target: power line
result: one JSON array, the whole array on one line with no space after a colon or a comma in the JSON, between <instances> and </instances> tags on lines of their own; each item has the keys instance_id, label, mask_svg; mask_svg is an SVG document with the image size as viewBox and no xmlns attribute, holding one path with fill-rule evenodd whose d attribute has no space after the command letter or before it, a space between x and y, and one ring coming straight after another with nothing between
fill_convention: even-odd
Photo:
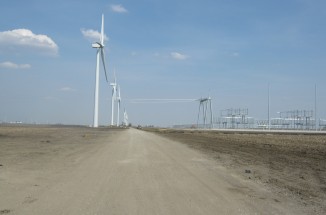
<instances>
[{"instance_id":1,"label":"power line","mask_svg":"<svg viewBox=\"0 0 326 215\"><path fill-rule=\"evenodd\" d=\"M131 103L154 103L152 104L159 103L177 103L194 102L199 100L197 99L125 99Z\"/></svg>"}]
</instances>

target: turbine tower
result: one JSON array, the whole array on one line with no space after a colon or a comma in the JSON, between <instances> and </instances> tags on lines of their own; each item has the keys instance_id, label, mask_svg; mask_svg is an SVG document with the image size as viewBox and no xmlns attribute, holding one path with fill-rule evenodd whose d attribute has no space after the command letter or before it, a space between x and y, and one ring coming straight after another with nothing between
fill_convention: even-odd
<instances>
[{"instance_id":1,"label":"turbine tower","mask_svg":"<svg viewBox=\"0 0 326 215\"><path fill-rule=\"evenodd\" d=\"M112 86L112 91L111 106L111 126L115 125L114 124L114 105L116 98L117 100L116 89L117 85L116 80L115 70L114 72L114 82L109 84L111 85L109 86Z\"/></svg>"},{"instance_id":2,"label":"turbine tower","mask_svg":"<svg viewBox=\"0 0 326 215\"><path fill-rule=\"evenodd\" d=\"M117 85L118 89L118 94L116 99L118 104L116 105L118 105L117 108L117 126L119 126L120 112L120 106L121 100L120 89L120 85Z\"/></svg>"},{"instance_id":3,"label":"turbine tower","mask_svg":"<svg viewBox=\"0 0 326 215\"><path fill-rule=\"evenodd\" d=\"M107 83L108 82L106 70L104 52L104 15L102 14L101 34L100 41L101 42L96 42L92 44L92 47L97 49L96 69L95 82L95 94L94 99L95 97L94 106L94 114L93 127L96 128L98 127L98 119L99 99L99 72L100 56L101 54L101 59L102 61L106 79Z\"/></svg>"},{"instance_id":4,"label":"turbine tower","mask_svg":"<svg viewBox=\"0 0 326 215\"><path fill-rule=\"evenodd\" d=\"M198 99L199 103L199 108L197 120L197 128L199 128L200 113L202 109L202 113L203 127L206 128L207 128L207 112L210 112L208 113L210 116L210 128L213 128L213 119L211 98L210 96L206 98L202 98Z\"/></svg>"}]
</instances>

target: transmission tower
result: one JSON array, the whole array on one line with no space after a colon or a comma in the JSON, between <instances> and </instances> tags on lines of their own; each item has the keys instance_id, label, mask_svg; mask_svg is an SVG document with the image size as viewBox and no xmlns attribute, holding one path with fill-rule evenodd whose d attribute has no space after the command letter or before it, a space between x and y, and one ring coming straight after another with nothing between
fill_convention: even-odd
<instances>
[{"instance_id":1,"label":"transmission tower","mask_svg":"<svg viewBox=\"0 0 326 215\"><path fill-rule=\"evenodd\" d=\"M199 128L200 124L200 117L202 117L201 119L203 124L203 128L207 128L209 125L209 128L213 128L213 117L212 108L211 97L206 97L208 98L202 98L198 99L199 103L199 107L197 121L197 128ZM208 117L210 118L207 118Z\"/></svg>"}]
</instances>

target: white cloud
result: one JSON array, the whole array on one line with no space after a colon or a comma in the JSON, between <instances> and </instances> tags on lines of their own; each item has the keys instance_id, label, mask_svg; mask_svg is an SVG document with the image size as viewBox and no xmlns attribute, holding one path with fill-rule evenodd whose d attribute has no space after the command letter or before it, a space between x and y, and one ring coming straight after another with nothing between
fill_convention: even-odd
<instances>
[{"instance_id":1,"label":"white cloud","mask_svg":"<svg viewBox=\"0 0 326 215\"><path fill-rule=\"evenodd\" d=\"M31 67L31 65L29 64L16 64L12 62L8 61L0 63L0 68L13 69L30 69Z\"/></svg>"},{"instance_id":2,"label":"white cloud","mask_svg":"<svg viewBox=\"0 0 326 215\"><path fill-rule=\"evenodd\" d=\"M124 13L128 12L127 9L126 9L121 5L111 5L111 10L118 13Z\"/></svg>"},{"instance_id":3,"label":"white cloud","mask_svg":"<svg viewBox=\"0 0 326 215\"><path fill-rule=\"evenodd\" d=\"M235 52L231 55L234 57L238 57L240 54L237 52Z\"/></svg>"},{"instance_id":4,"label":"white cloud","mask_svg":"<svg viewBox=\"0 0 326 215\"><path fill-rule=\"evenodd\" d=\"M65 92L70 91L76 91L76 90L69 87L63 87L58 90L60 91L67 91Z\"/></svg>"},{"instance_id":5,"label":"white cloud","mask_svg":"<svg viewBox=\"0 0 326 215\"><path fill-rule=\"evenodd\" d=\"M58 52L58 47L56 43L49 37L46 35L38 34L34 34L31 30L27 29L14 29L16 30L6 31L0 32L0 47L23 47L30 48L49 54L55 54L55 56Z\"/></svg>"},{"instance_id":6,"label":"white cloud","mask_svg":"<svg viewBox=\"0 0 326 215\"><path fill-rule=\"evenodd\" d=\"M91 29L81 29L81 31L84 37L90 41L93 42L99 42L101 37L101 33L95 30ZM107 41L108 41L109 38L104 33L104 40Z\"/></svg>"},{"instance_id":7,"label":"white cloud","mask_svg":"<svg viewBox=\"0 0 326 215\"><path fill-rule=\"evenodd\" d=\"M177 60L184 60L190 57L187 57L189 56L176 52L171 52L170 54L172 58L176 59Z\"/></svg>"}]
</instances>

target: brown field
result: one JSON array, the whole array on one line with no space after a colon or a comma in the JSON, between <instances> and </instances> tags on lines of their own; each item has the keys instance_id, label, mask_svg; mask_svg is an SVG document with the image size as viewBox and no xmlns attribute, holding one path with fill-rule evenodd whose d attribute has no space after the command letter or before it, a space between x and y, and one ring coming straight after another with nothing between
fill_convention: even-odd
<instances>
[{"instance_id":1,"label":"brown field","mask_svg":"<svg viewBox=\"0 0 326 215\"><path fill-rule=\"evenodd\" d=\"M250 133L233 131L229 132L213 131L187 130L149 129L150 131L183 143L195 149L200 150L216 160L220 164L234 170L240 175L248 179L264 185L273 191L288 198L293 198L307 208L316 213L326 214L326 135L322 134L304 134Z\"/></svg>"},{"instance_id":2,"label":"brown field","mask_svg":"<svg viewBox=\"0 0 326 215\"><path fill-rule=\"evenodd\" d=\"M132 214L136 212L140 214L288 214L326 214L326 135L274 134L184 130L152 129L148 132L136 129L92 128L73 126L7 126L1 125L0 133L0 214L109 214Z\"/></svg>"},{"instance_id":3,"label":"brown field","mask_svg":"<svg viewBox=\"0 0 326 215\"><path fill-rule=\"evenodd\" d=\"M25 207L37 203L41 197L38 197L39 193L47 193L49 188L53 186L65 178L71 178L69 174L88 158L87 156L96 153L105 143L108 136L116 135L118 129L96 129L78 126L43 126L39 125L35 126L15 125L0 125L0 214L60 214L56 211L52 213L49 208L46 208L47 213L33 211L28 213ZM53 194L46 194L47 197ZM63 198L59 196L57 199Z\"/></svg>"}]
</instances>

